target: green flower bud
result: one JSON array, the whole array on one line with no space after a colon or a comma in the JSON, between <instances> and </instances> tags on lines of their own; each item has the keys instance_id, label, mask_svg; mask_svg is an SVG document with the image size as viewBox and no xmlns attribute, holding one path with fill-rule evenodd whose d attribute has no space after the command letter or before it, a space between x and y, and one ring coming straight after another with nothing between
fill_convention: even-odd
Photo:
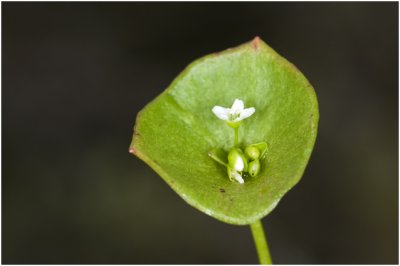
<instances>
[{"instance_id":1,"label":"green flower bud","mask_svg":"<svg viewBox=\"0 0 400 266\"><path fill-rule=\"evenodd\" d=\"M237 148L233 148L229 151L228 158L228 163L230 167L234 170L238 172L247 171L248 163L247 165L247 160L241 150Z\"/></svg>"},{"instance_id":2,"label":"green flower bud","mask_svg":"<svg viewBox=\"0 0 400 266\"><path fill-rule=\"evenodd\" d=\"M257 159L255 160L250 162L248 168L248 173L253 177L259 174L259 173L261 169L261 165L259 159Z\"/></svg>"},{"instance_id":3,"label":"green flower bud","mask_svg":"<svg viewBox=\"0 0 400 266\"><path fill-rule=\"evenodd\" d=\"M246 147L245 151L245 155L252 160L255 160L259 158L260 156L260 151L257 147L253 146L249 146L247 147Z\"/></svg>"}]
</instances>

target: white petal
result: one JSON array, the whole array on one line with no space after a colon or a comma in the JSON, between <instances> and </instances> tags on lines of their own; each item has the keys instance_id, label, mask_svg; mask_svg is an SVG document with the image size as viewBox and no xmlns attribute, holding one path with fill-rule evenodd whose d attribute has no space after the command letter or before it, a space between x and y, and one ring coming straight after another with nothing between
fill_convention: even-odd
<instances>
[{"instance_id":1,"label":"white petal","mask_svg":"<svg viewBox=\"0 0 400 266\"><path fill-rule=\"evenodd\" d=\"M253 114L254 114L255 110L255 108L253 107L249 108L247 108L243 110L240 114L240 117L236 120L239 121L240 121L249 117Z\"/></svg>"},{"instance_id":2,"label":"white petal","mask_svg":"<svg viewBox=\"0 0 400 266\"><path fill-rule=\"evenodd\" d=\"M244 164L243 159L239 156L238 155L235 162L234 169L237 171L242 171L244 168Z\"/></svg>"},{"instance_id":3,"label":"white petal","mask_svg":"<svg viewBox=\"0 0 400 266\"><path fill-rule=\"evenodd\" d=\"M219 118L223 120L228 120L228 117L230 109L229 108L225 108L220 106L214 106L212 110L213 113Z\"/></svg>"},{"instance_id":4,"label":"white petal","mask_svg":"<svg viewBox=\"0 0 400 266\"><path fill-rule=\"evenodd\" d=\"M233 177L238 183L243 184L244 182L243 178L242 177L239 173L235 172L232 172L232 175Z\"/></svg>"},{"instance_id":5,"label":"white petal","mask_svg":"<svg viewBox=\"0 0 400 266\"><path fill-rule=\"evenodd\" d=\"M235 100L231 108L231 112L234 113L238 113L242 112L244 108L244 104L243 101L239 100L240 99L235 99Z\"/></svg>"}]
</instances>

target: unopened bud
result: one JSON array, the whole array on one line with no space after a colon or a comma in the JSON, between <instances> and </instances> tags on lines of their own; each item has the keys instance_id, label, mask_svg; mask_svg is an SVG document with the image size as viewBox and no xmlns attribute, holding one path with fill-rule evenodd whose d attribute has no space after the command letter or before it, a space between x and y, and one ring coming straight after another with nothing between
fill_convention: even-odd
<instances>
[{"instance_id":1,"label":"unopened bud","mask_svg":"<svg viewBox=\"0 0 400 266\"><path fill-rule=\"evenodd\" d=\"M252 160L254 160L258 159L260 155L260 151L257 147L253 146L249 146L247 147L246 147L245 151L245 155Z\"/></svg>"},{"instance_id":2,"label":"unopened bud","mask_svg":"<svg viewBox=\"0 0 400 266\"><path fill-rule=\"evenodd\" d=\"M239 171L237 172L247 171L247 161L241 150L237 148L234 148L230 150L228 156L228 162L230 167L234 170Z\"/></svg>"},{"instance_id":3,"label":"unopened bud","mask_svg":"<svg viewBox=\"0 0 400 266\"><path fill-rule=\"evenodd\" d=\"M248 173L253 177L259 174L261 167L261 165L259 159L257 159L255 160L250 162L248 168Z\"/></svg>"}]
</instances>

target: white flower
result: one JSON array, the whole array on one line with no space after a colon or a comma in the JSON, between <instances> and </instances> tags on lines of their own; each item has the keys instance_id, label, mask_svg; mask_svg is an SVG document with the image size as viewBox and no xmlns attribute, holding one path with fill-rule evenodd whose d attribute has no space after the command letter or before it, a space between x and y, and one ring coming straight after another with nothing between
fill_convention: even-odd
<instances>
[{"instance_id":1,"label":"white flower","mask_svg":"<svg viewBox=\"0 0 400 266\"><path fill-rule=\"evenodd\" d=\"M227 108L219 106L214 106L212 110L213 113L219 118L228 122L229 123L236 123L241 121L246 118L250 117L255 111L255 107L246 108L245 110L243 101L236 98L231 108Z\"/></svg>"},{"instance_id":2,"label":"white flower","mask_svg":"<svg viewBox=\"0 0 400 266\"><path fill-rule=\"evenodd\" d=\"M239 183L239 184L243 184L244 182L244 180L240 173L234 170L229 169L227 170L231 170L229 172L229 178L233 181L235 181Z\"/></svg>"}]
</instances>

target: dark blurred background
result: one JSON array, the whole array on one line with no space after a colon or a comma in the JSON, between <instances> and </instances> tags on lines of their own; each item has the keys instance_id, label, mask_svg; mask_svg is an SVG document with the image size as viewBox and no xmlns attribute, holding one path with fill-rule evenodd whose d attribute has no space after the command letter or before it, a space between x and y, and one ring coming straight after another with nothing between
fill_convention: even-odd
<instances>
[{"instance_id":1,"label":"dark blurred background","mask_svg":"<svg viewBox=\"0 0 400 266\"><path fill-rule=\"evenodd\" d=\"M319 99L321 118L316 146L302 181L286 195L276 209L264 221L274 262L281 264L367 263L379 264L398 264L398 2L340 3L144 3L2 2L2 263L49 263L178 264L258 263L249 227L224 224L199 212L185 203L144 163L128 153L136 114L147 103L163 91L185 66L201 56L241 44L257 35L299 68L314 86Z\"/></svg>"}]
</instances>

